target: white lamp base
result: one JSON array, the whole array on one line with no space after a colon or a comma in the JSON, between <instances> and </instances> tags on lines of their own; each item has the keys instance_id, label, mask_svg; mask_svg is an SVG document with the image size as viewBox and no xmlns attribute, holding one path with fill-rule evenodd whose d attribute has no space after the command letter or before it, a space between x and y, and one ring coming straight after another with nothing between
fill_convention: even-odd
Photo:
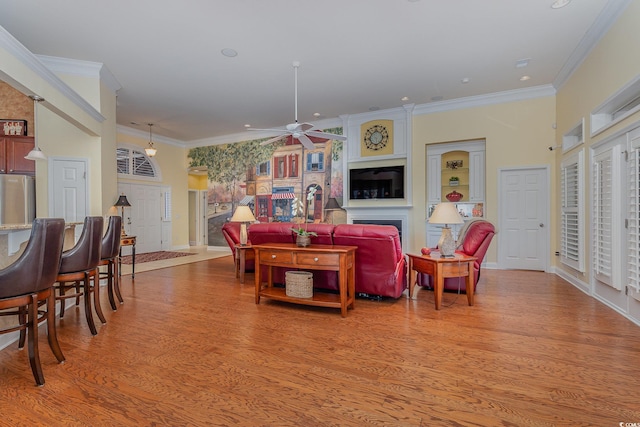
<instances>
[{"instance_id":1,"label":"white lamp base","mask_svg":"<svg viewBox=\"0 0 640 427\"><path fill-rule=\"evenodd\" d=\"M247 233L247 227L246 223L242 222L240 228L240 244L242 245L246 245L248 240Z\"/></svg>"},{"instance_id":2,"label":"white lamp base","mask_svg":"<svg viewBox=\"0 0 640 427\"><path fill-rule=\"evenodd\" d=\"M454 257L456 243L452 236L451 229L445 225L442 230L442 234L438 244L439 250L440 248L440 253L442 257L450 258Z\"/></svg>"}]
</instances>

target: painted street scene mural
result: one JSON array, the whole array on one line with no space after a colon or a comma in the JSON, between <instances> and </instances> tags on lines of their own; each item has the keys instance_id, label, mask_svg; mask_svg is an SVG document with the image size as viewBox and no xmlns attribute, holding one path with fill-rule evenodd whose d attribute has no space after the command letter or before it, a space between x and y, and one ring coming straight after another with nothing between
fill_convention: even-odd
<instances>
[{"instance_id":1,"label":"painted street scene mural","mask_svg":"<svg viewBox=\"0 0 640 427\"><path fill-rule=\"evenodd\" d=\"M278 142L260 145L268 139L251 140L234 143L193 148L188 153L191 167L208 167L207 209L209 246L227 246L220 228L230 219L237 206L245 205L250 207L259 222L327 222L332 211L325 211L326 203L343 205L343 141L310 138L314 144L314 150L307 149L295 139L290 136ZM324 130L342 136L342 127Z\"/></svg>"}]
</instances>

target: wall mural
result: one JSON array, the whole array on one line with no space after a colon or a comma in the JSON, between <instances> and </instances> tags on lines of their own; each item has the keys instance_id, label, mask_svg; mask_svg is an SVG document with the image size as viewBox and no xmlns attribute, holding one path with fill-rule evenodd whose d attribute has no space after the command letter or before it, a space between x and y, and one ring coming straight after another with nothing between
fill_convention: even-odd
<instances>
[{"instance_id":1,"label":"wall mural","mask_svg":"<svg viewBox=\"0 0 640 427\"><path fill-rule=\"evenodd\" d=\"M288 137L273 144L259 145L268 138L220 145L192 148L188 154L191 167L206 166L208 170L208 237L210 246L227 246L221 231L222 225L229 220L238 205L248 205L259 222L324 222L326 213L324 207L330 198L335 198L343 206L343 141L311 138L315 146L314 150L307 150L296 140ZM311 193L314 199L309 202L304 214L300 216L295 206ZM335 134L342 135L342 127L323 130Z\"/></svg>"}]
</instances>

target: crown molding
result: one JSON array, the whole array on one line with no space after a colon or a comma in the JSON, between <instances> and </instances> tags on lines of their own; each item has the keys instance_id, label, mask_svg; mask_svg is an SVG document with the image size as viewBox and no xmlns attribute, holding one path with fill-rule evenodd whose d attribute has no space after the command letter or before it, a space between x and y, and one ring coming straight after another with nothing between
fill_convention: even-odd
<instances>
[{"instance_id":1,"label":"crown molding","mask_svg":"<svg viewBox=\"0 0 640 427\"><path fill-rule=\"evenodd\" d=\"M88 61L74 60L66 58L57 57L42 55L35 56L48 67L51 71L64 74L93 78L98 79L106 85L111 90L115 93L122 87L115 77L105 65L101 63Z\"/></svg>"},{"instance_id":2,"label":"crown molding","mask_svg":"<svg viewBox=\"0 0 640 427\"><path fill-rule=\"evenodd\" d=\"M149 130L143 131L143 130L120 125L117 125L116 128L117 133L126 135L142 139L147 140L149 134ZM164 144L185 148L185 142L155 134L154 133L152 138L154 143L159 142Z\"/></svg>"},{"instance_id":3,"label":"crown molding","mask_svg":"<svg viewBox=\"0 0 640 427\"><path fill-rule=\"evenodd\" d=\"M567 60L554 80L553 85L556 89L560 89L569 79L571 76L585 60L593 49L619 18L628 6L634 0L610 0L598 16Z\"/></svg>"},{"instance_id":4,"label":"crown molding","mask_svg":"<svg viewBox=\"0 0 640 427\"><path fill-rule=\"evenodd\" d=\"M419 105L413 109L413 115L419 115L477 107L491 105L520 101L556 95L556 89L551 85L542 85L533 87L508 91L499 92L483 95L468 97Z\"/></svg>"},{"instance_id":5,"label":"crown molding","mask_svg":"<svg viewBox=\"0 0 640 427\"><path fill-rule=\"evenodd\" d=\"M0 48L4 49L40 78L60 93L71 102L99 123L103 122L107 119L76 92L67 85L58 77L40 60L8 32L4 28L0 26ZM25 93L28 95L41 95L34 93ZM25 88L28 92L32 89Z\"/></svg>"}]
</instances>

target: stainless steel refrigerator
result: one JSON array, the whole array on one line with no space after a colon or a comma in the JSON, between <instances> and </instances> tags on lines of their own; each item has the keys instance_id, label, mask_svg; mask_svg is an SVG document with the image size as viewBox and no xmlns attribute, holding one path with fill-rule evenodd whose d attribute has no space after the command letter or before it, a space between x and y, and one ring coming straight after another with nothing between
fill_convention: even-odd
<instances>
[{"instance_id":1,"label":"stainless steel refrigerator","mask_svg":"<svg viewBox=\"0 0 640 427\"><path fill-rule=\"evenodd\" d=\"M35 177L24 175L0 174L0 225L13 224L28 224L32 223L35 217Z\"/></svg>"}]
</instances>

